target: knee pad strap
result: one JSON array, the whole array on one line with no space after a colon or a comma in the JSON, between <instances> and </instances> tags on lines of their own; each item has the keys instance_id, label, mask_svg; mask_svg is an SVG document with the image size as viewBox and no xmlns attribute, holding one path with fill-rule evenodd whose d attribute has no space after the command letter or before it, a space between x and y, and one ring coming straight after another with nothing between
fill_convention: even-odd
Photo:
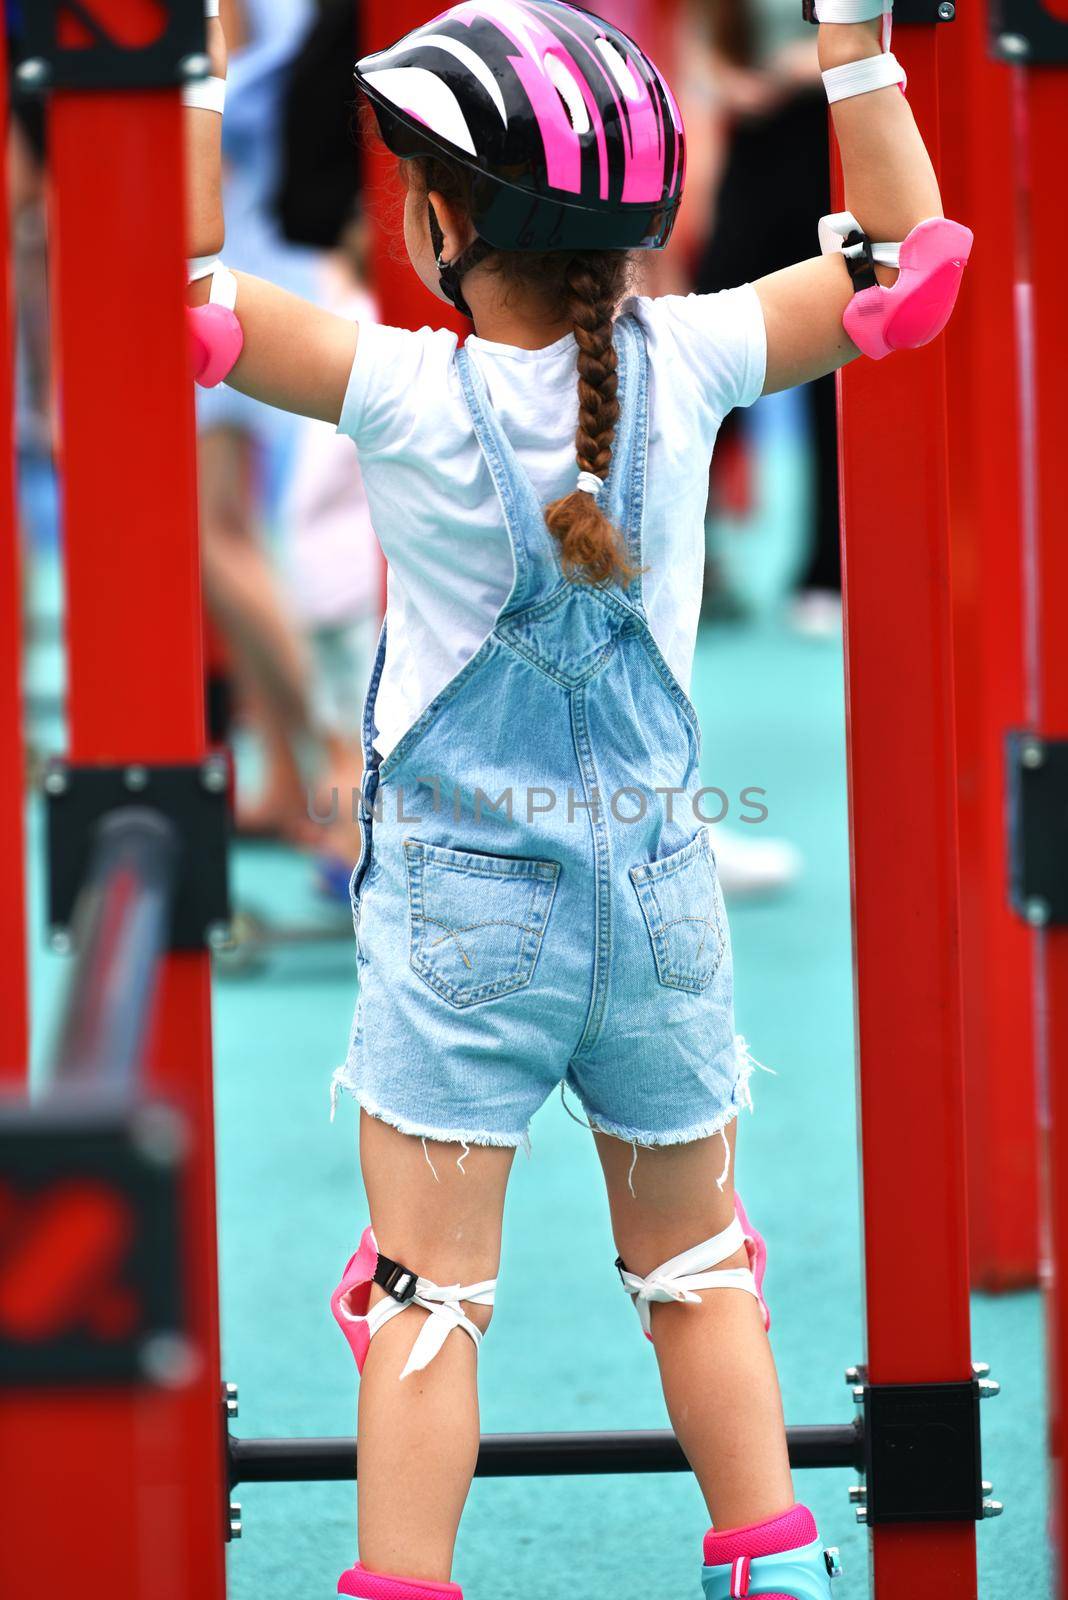
<instances>
[{"instance_id":1,"label":"knee pad strap","mask_svg":"<svg viewBox=\"0 0 1068 1600\"><path fill-rule=\"evenodd\" d=\"M737 1252L745 1243L745 1235L737 1215L724 1231L668 1261L644 1278L628 1271L620 1257L616 1263L624 1290L631 1296L646 1336L651 1338L651 1304L656 1303L700 1304L700 1290L715 1288L735 1288L751 1294L759 1300L760 1296L752 1270L748 1268L721 1269L717 1265Z\"/></svg>"},{"instance_id":2,"label":"knee pad strap","mask_svg":"<svg viewBox=\"0 0 1068 1600\"><path fill-rule=\"evenodd\" d=\"M402 1379L426 1368L441 1349L452 1330L460 1329L471 1339L477 1350L482 1340L482 1332L462 1310L462 1303L493 1306L497 1279L466 1285L440 1286L380 1253L372 1229L368 1226L331 1299L332 1311L353 1351L358 1368L362 1372L371 1338L387 1323L414 1304L429 1313L400 1375ZM387 1297L370 1307L371 1284L377 1284L385 1290Z\"/></svg>"}]
</instances>

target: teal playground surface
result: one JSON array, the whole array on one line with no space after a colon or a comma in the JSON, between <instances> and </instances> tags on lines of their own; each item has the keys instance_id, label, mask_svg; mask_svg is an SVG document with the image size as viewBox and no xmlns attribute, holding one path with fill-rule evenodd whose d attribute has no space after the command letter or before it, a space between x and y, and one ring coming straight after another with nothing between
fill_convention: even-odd
<instances>
[{"instance_id":1,"label":"teal playground surface","mask_svg":"<svg viewBox=\"0 0 1068 1600\"><path fill-rule=\"evenodd\" d=\"M779 899L732 908L739 1027L775 1076L757 1073L739 1141L739 1188L769 1243L768 1293L774 1316L772 1337L791 1423L850 1420L853 1408L842 1372L862 1354L842 669L839 643L800 638L773 620L705 631L699 646L694 695L705 730L704 780L735 796L748 785L767 790L768 828L799 845L806 863L799 884ZM345 1049L353 1001L355 960L351 940L277 952L259 975L219 978L214 988L224 1376L240 1384L239 1434L350 1434L355 1428L355 1372L328 1310L328 1294L366 1219L355 1159L355 1111L347 1100L329 1121L329 1075ZM552 1100L534 1121L532 1159L518 1158L510 1195L496 1315L480 1359L485 1431L665 1426L654 1362L616 1277L605 1202L590 1138ZM697 1600L704 1507L688 1475L476 1481L460 1536L455 1574L468 1600ZM984 1469L1006 1514L978 1528L983 1600L1033 1600L1050 1593L1045 1554L1045 1417L1041 1309L1036 1293L974 1300L974 1352L1002 1383L1002 1398L983 1407ZM329 1600L339 1571L355 1559L353 1484L242 1486L244 1537L228 1551L231 1600ZM236 901L287 921L316 918L309 863L280 849L239 849L235 869ZM845 1572L836 1600L859 1600L868 1593L867 1538L847 1503L848 1472L800 1473L797 1494L814 1507L825 1541L841 1546ZM35 814L34 995L38 1056L60 993L65 964L43 951ZM902 1241L903 1250L940 1250L935 1237ZM901 1169L901 1184L924 1183L924 1174Z\"/></svg>"}]
</instances>

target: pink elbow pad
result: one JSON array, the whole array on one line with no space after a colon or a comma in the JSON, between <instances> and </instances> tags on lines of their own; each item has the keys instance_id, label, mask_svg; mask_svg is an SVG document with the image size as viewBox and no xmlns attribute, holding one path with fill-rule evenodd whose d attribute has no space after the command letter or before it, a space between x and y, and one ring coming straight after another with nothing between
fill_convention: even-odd
<instances>
[{"instance_id":1,"label":"pink elbow pad","mask_svg":"<svg viewBox=\"0 0 1068 1600\"><path fill-rule=\"evenodd\" d=\"M849 337L862 353L877 360L894 351L925 346L943 330L953 310L973 241L971 229L944 218L929 218L914 227L899 247L899 276L891 287L876 285L858 289L846 309L842 322Z\"/></svg>"},{"instance_id":2,"label":"pink elbow pad","mask_svg":"<svg viewBox=\"0 0 1068 1600\"><path fill-rule=\"evenodd\" d=\"M198 307L186 309L187 323L194 377L199 386L213 388L223 381L232 370L243 348L243 333L235 312L222 304L210 303Z\"/></svg>"}]
</instances>

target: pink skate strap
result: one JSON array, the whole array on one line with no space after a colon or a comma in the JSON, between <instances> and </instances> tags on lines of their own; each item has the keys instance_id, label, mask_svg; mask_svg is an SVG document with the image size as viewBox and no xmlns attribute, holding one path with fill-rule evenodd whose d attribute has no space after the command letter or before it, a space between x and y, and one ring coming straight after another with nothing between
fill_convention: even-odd
<instances>
[{"instance_id":1,"label":"pink skate strap","mask_svg":"<svg viewBox=\"0 0 1068 1600\"><path fill-rule=\"evenodd\" d=\"M339 1579L337 1594L356 1600L463 1600L461 1588L452 1582L438 1583L425 1580L412 1580L368 1571L360 1562L344 1573Z\"/></svg>"},{"instance_id":2,"label":"pink skate strap","mask_svg":"<svg viewBox=\"0 0 1068 1600\"><path fill-rule=\"evenodd\" d=\"M206 388L214 388L230 374L240 355L243 347L243 333L235 311L216 303L209 303L200 307L186 307L186 315L194 378L199 385Z\"/></svg>"},{"instance_id":3,"label":"pink skate strap","mask_svg":"<svg viewBox=\"0 0 1068 1600\"><path fill-rule=\"evenodd\" d=\"M798 1549L813 1542L818 1536L815 1521L809 1509L796 1503L789 1511L767 1521L724 1531L709 1530L704 1539L704 1562L706 1566L718 1566L745 1562ZM732 1585L736 1577L732 1571Z\"/></svg>"},{"instance_id":4,"label":"pink skate strap","mask_svg":"<svg viewBox=\"0 0 1068 1600\"><path fill-rule=\"evenodd\" d=\"M943 330L953 310L974 237L970 229L944 218L930 218L918 224L900 245L898 278L891 287L875 286L856 292L844 313L843 326L861 353L878 360L892 351L925 346Z\"/></svg>"}]
</instances>

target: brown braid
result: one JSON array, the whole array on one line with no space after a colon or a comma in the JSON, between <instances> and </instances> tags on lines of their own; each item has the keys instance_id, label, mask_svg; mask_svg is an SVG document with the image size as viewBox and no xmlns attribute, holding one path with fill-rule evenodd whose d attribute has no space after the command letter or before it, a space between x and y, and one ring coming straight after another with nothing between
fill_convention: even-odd
<instances>
[{"instance_id":1,"label":"brown braid","mask_svg":"<svg viewBox=\"0 0 1068 1600\"><path fill-rule=\"evenodd\" d=\"M619 415L617 361L612 335L617 308L627 288L633 258L621 251L543 252L496 251L485 263L551 327L570 319L578 346L579 406L576 448L577 468L607 479ZM615 582L625 586L638 572L629 562L622 538L602 509L598 499L577 489L546 507L546 523L560 546L562 567L567 577L599 585ZM470 207L470 174L440 158L415 158L404 163L422 192L437 191L454 203Z\"/></svg>"},{"instance_id":2,"label":"brown braid","mask_svg":"<svg viewBox=\"0 0 1068 1600\"><path fill-rule=\"evenodd\" d=\"M580 254L572 258L564 271L568 302L578 349L579 413L576 437L576 457L579 470L589 472L604 481L608 476L616 427L619 419L617 355L612 339L616 310L625 282L628 260L614 252ZM621 538L595 497L576 489L545 508L546 524L561 546L561 562L566 575L598 585L615 581L625 586L637 571L629 562Z\"/></svg>"}]
</instances>

